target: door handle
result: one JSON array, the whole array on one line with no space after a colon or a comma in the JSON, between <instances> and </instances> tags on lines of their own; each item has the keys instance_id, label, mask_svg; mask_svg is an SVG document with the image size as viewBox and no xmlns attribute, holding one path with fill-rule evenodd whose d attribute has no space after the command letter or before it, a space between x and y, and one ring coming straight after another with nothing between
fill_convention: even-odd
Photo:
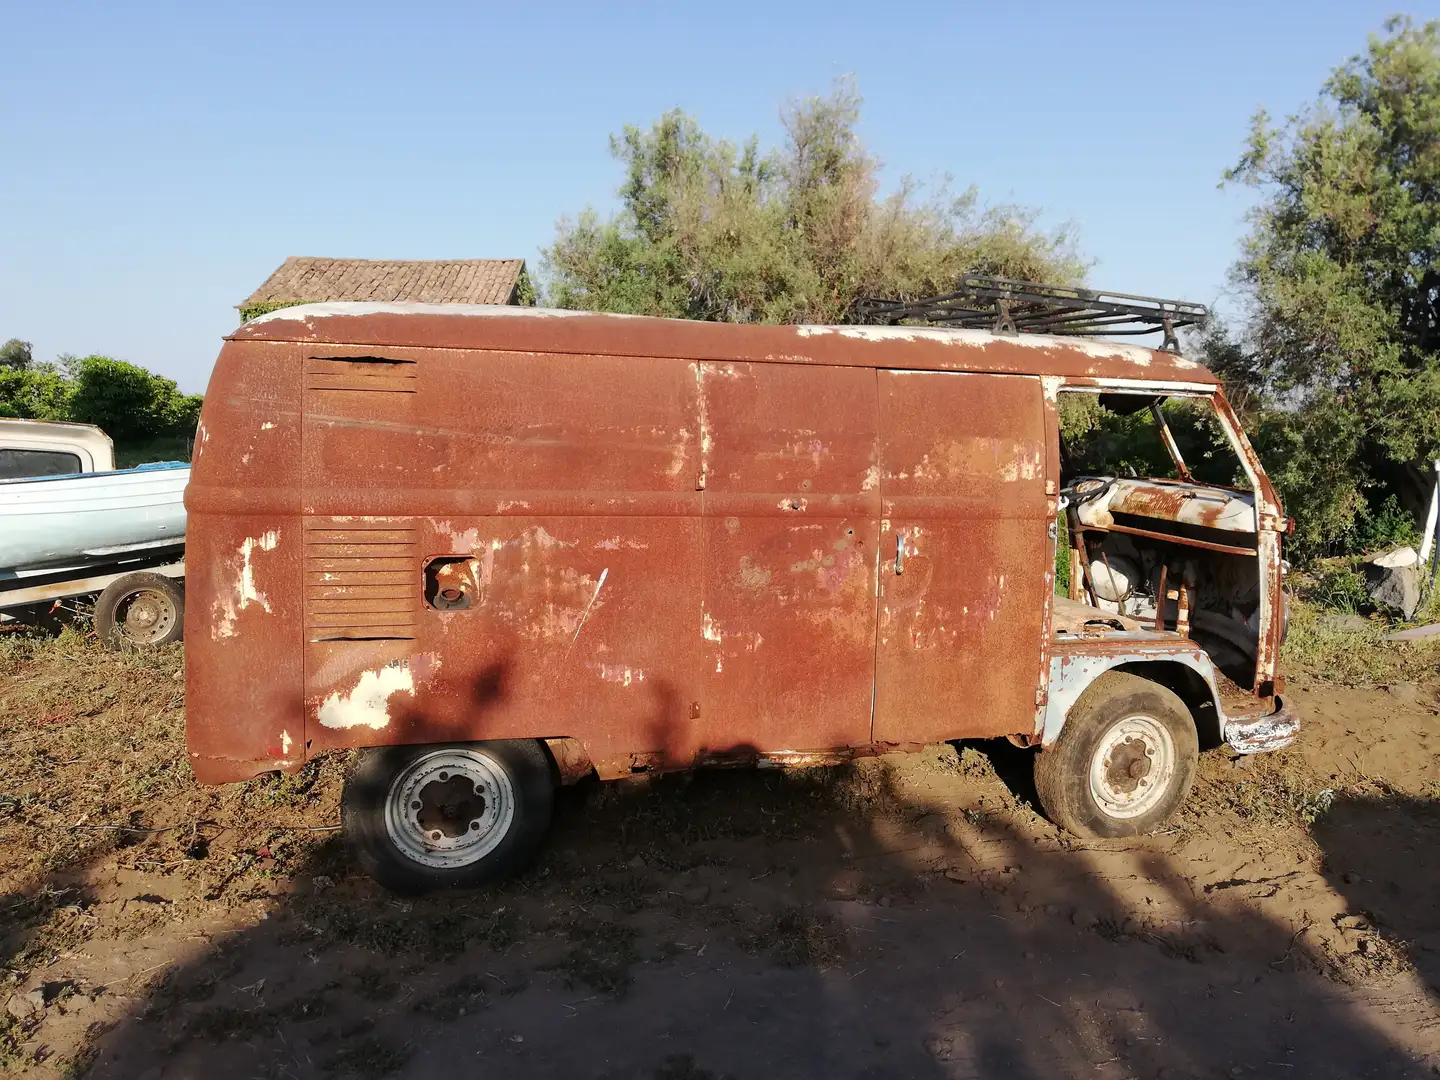
<instances>
[{"instance_id":1,"label":"door handle","mask_svg":"<svg viewBox=\"0 0 1440 1080\"><path fill-rule=\"evenodd\" d=\"M895 558L894 571L897 576L903 574L904 542L904 537L902 533L897 532L896 537L896 554Z\"/></svg>"}]
</instances>

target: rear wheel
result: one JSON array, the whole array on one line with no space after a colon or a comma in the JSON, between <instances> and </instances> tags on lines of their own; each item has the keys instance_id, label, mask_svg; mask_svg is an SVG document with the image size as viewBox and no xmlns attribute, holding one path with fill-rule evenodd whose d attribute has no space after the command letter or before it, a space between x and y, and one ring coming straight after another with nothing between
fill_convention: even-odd
<instances>
[{"instance_id":1,"label":"rear wheel","mask_svg":"<svg viewBox=\"0 0 1440 1080\"><path fill-rule=\"evenodd\" d=\"M184 593L182 585L174 579L159 574L139 572L125 575L113 582L100 595L94 607L94 628L101 642L112 649L125 645L153 646L179 641L183 635Z\"/></svg>"},{"instance_id":2,"label":"rear wheel","mask_svg":"<svg viewBox=\"0 0 1440 1080\"><path fill-rule=\"evenodd\" d=\"M1183 701L1172 690L1125 672L1111 672L1098 677L1073 706L1055 743L1041 752L1035 763L1035 779L1040 802L1054 823L1081 837L1118 837L1149 833L1170 818L1188 795L1198 762L1198 739L1194 721Z\"/></svg>"},{"instance_id":3,"label":"rear wheel","mask_svg":"<svg viewBox=\"0 0 1440 1080\"><path fill-rule=\"evenodd\" d=\"M481 885L513 874L531 859L549 826L554 792L550 762L540 744L530 739L436 746L397 746L362 751L360 763L347 781L342 798L342 822L347 840L367 873L393 891L408 893Z\"/></svg>"}]
</instances>

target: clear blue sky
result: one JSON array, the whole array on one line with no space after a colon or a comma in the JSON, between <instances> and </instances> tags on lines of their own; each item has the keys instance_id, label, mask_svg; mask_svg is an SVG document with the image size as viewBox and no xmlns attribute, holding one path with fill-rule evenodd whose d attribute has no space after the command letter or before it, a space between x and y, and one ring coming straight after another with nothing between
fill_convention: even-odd
<instances>
[{"instance_id":1,"label":"clear blue sky","mask_svg":"<svg viewBox=\"0 0 1440 1080\"><path fill-rule=\"evenodd\" d=\"M533 266L561 214L611 205L619 175L605 148L608 133L681 105L715 135L777 137L777 110L787 99L826 91L834 78L852 72L866 100L862 134L894 178L949 173L990 200L1042 206L1051 222L1073 222L1098 286L1222 303L1250 194L1216 187L1221 171L1234 161L1257 105L1283 116L1311 101L1330 69L1359 50L1393 8L1365 0L1255 0L1206 4L730 3L718 4L432 3L48 3L7 5L0 82L0 336L33 340L38 358L100 352L142 363L200 392L238 304L289 254L389 258L525 257Z\"/></svg>"}]
</instances>

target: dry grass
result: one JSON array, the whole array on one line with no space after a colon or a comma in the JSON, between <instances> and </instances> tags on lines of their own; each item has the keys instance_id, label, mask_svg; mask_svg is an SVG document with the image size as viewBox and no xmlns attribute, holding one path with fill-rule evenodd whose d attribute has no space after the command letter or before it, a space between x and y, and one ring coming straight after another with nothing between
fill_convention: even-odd
<instances>
[{"instance_id":1,"label":"dry grass","mask_svg":"<svg viewBox=\"0 0 1440 1080\"><path fill-rule=\"evenodd\" d=\"M1379 618L1366 619L1363 628L1343 626L1337 621L1336 614L1302 602L1292 604L1289 631L1283 652L1283 662L1288 669L1317 681L1355 686L1387 685L1402 682L1425 682L1433 680L1440 671L1440 637L1409 643L1389 642L1385 636L1394 628Z\"/></svg>"}]
</instances>

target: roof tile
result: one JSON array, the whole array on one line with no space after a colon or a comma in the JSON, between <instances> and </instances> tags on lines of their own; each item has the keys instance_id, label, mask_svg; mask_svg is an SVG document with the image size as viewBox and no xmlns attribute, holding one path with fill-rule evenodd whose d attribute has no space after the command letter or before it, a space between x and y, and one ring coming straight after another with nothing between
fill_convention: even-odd
<instances>
[{"instance_id":1,"label":"roof tile","mask_svg":"<svg viewBox=\"0 0 1440 1080\"><path fill-rule=\"evenodd\" d=\"M289 257L239 308L270 304L336 301L370 301L501 304L512 303L525 262L519 259L427 260L374 260Z\"/></svg>"}]
</instances>

